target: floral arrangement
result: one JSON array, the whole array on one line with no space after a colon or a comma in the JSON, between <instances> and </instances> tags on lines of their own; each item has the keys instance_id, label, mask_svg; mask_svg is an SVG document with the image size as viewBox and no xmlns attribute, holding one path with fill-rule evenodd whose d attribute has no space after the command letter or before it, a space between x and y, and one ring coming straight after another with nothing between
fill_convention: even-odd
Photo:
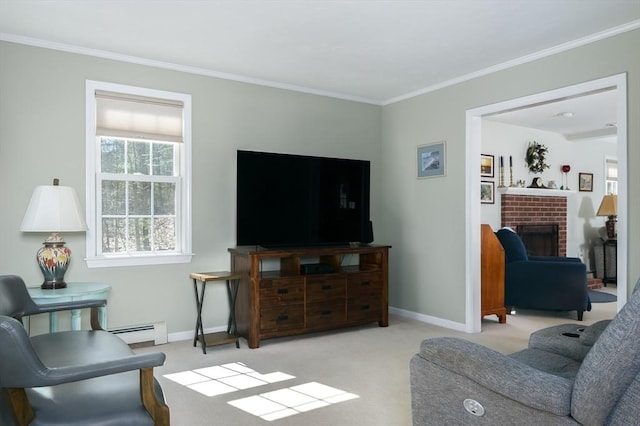
<instances>
[{"instance_id":1,"label":"floral arrangement","mask_svg":"<svg viewBox=\"0 0 640 426\"><path fill-rule=\"evenodd\" d=\"M544 170L549 168L549 166L545 161L545 157L548 151L547 147L535 141L529 143L527 150L525 159L527 163L529 171L533 173L542 173Z\"/></svg>"}]
</instances>

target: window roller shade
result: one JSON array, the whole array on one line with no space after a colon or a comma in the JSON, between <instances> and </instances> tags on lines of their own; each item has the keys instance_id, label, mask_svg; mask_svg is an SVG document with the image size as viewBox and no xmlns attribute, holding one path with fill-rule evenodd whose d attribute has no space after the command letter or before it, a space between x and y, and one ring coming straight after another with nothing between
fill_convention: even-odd
<instances>
[{"instance_id":1,"label":"window roller shade","mask_svg":"<svg viewBox=\"0 0 640 426\"><path fill-rule=\"evenodd\" d=\"M96 91L96 135L105 136L178 142L183 142L183 106L182 102L153 98L100 91Z\"/></svg>"}]
</instances>

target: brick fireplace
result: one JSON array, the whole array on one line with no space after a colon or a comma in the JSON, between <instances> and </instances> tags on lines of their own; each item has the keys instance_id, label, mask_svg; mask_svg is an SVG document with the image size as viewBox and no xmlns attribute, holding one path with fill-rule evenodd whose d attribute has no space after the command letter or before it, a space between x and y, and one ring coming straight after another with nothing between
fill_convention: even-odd
<instances>
[{"instance_id":1,"label":"brick fireplace","mask_svg":"<svg viewBox=\"0 0 640 426\"><path fill-rule=\"evenodd\" d=\"M548 237L557 239L557 255L564 257L567 252L567 201L566 194L559 190L519 188L508 188L501 193L501 222L503 227L510 227L521 234L517 229L526 225L557 225L557 237Z\"/></svg>"}]
</instances>

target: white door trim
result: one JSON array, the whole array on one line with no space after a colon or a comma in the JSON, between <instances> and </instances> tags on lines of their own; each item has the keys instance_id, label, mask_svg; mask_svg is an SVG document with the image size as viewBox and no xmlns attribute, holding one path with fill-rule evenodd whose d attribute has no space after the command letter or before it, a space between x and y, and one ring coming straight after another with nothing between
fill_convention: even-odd
<instances>
[{"instance_id":1,"label":"white door trim","mask_svg":"<svg viewBox=\"0 0 640 426\"><path fill-rule=\"evenodd\" d=\"M627 255L628 251L627 232L628 217L627 212L628 195L627 172L627 73L621 73L616 75L532 95L471 109L466 111L466 174L465 179L466 227L466 272L465 276L466 288L466 306L465 331L472 333L481 332L480 251L480 229L481 221L480 208L480 177L477 166L481 152L481 141L482 117L515 108L521 108L530 105L608 88L615 88L617 92L617 150L619 179L618 186L618 240L617 279L618 311L627 301Z\"/></svg>"}]
</instances>

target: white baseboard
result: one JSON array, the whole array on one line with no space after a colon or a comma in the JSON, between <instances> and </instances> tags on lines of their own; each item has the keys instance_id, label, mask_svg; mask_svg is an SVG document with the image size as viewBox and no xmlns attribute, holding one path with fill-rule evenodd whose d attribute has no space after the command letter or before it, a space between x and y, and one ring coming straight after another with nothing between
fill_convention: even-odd
<instances>
[{"instance_id":1,"label":"white baseboard","mask_svg":"<svg viewBox=\"0 0 640 426\"><path fill-rule=\"evenodd\" d=\"M389 307L389 313L400 316L406 318L415 320L429 324L445 328L463 332L468 332L465 324L427 315L392 307Z\"/></svg>"}]
</instances>

